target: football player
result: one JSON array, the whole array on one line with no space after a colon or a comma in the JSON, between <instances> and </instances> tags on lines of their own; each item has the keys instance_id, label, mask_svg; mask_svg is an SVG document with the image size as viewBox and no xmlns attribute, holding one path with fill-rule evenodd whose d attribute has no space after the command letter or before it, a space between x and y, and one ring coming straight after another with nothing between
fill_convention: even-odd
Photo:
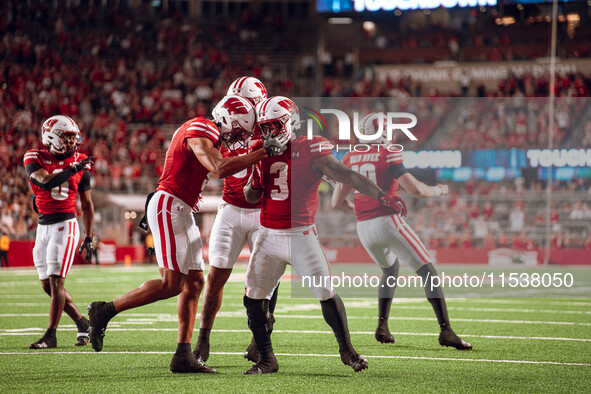
<instances>
[{"instance_id":1,"label":"football player","mask_svg":"<svg viewBox=\"0 0 591 394\"><path fill-rule=\"evenodd\" d=\"M210 266L205 287L198 339L194 351L195 356L204 362L208 360L209 354L209 339L216 315L221 306L223 297L223 289L231 273L236 261L246 243L251 251L260 223L259 217L261 203L250 204L245 199L243 190L253 168L248 168L225 178L222 199L211 232L209 244L209 262ZM264 86L258 79L251 77L240 77L230 85L227 94L240 96L246 98L254 105L267 98L267 92ZM240 140L230 149L221 147L222 157L234 157L244 155L260 147L261 140ZM257 356L253 338L245 353L245 358L255 361ZM270 305L270 312L273 313L278 293L274 292Z\"/></svg>"},{"instance_id":2,"label":"football player","mask_svg":"<svg viewBox=\"0 0 591 394\"><path fill-rule=\"evenodd\" d=\"M148 223L154 236L155 251L161 278L147 281L139 287L109 302L92 302L88 308L90 320L90 340L94 351L101 351L106 327L111 318L120 312L178 295L177 307L178 319L178 346L170 364L170 371L177 373L216 372L195 357L191 350L191 343L198 301L204 284L203 271L202 244L199 230L194 221L192 213L197 211L201 193L206 183L212 176L223 178L248 168L261 159L283 153L286 142L275 139L267 139L261 148L243 156L223 158L219 146L231 147L251 135L255 122L254 108L248 100L237 96L225 96L213 110L213 121L200 117L189 120L175 131L166 154L163 173L158 183L157 191L150 199L147 210Z\"/></svg>"},{"instance_id":3,"label":"football player","mask_svg":"<svg viewBox=\"0 0 591 394\"><path fill-rule=\"evenodd\" d=\"M68 116L59 115L48 118L42 125L42 142L48 149L33 149L26 152L24 158L24 166L34 194L34 207L39 216L36 238L33 250L33 258L43 290L51 297L48 329L41 339L28 347L32 349L53 348L57 347L56 330L64 310L76 324L78 331L76 346L85 346L89 339L89 322L76 307L70 294L64 287L65 280L73 262L80 236L80 232L76 216L76 195L80 195L85 233L85 238L78 252L86 251L86 259L90 261L95 251L93 241L93 230L94 210L91 194L90 175L89 170L94 158L78 152L81 141L81 133L76 123Z\"/></svg>"},{"instance_id":4,"label":"football player","mask_svg":"<svg viewBox=\"0 0 591 394\"><path fill-rule=\"evenodd\" d=\"M388 329L388 317L395 290L394 284L398 276L400 260L412 268L423 280L425 293L434 310L441 329L439 343L443 346L451 346L461 350L472 350L472 345L464 341L455 334L450 325L445 299L441 287L432 285L431 278L438 275L429 253L417 235L404 219L406 208L400 213L359 193L354 192L354 203L347 199L352 189L349 184L334 188L332 206L357 217L357 230L360 241L374 261L379 265L383 272L379 289L378 326L374 337L381 343L394 343L395 339ZM362 175L367 177L389 193L396 194L399 184L412 195L425 198L444 196L449 193L448 185L429 186L418 180L404 168L401 151L391 151L385 148L391 143L384 135L375 142L383 146L375 146L368 152L351 152L346 154L343 159L344 164ZM374 136L379 133L379 129L385 130L386 121L384 114L370 114L361 120L360 128L361 134Z\"/></svg>"},{"instance_id":5,"label":"football player","mask_svg":"<svg viewBox=\"0 0 591 394\"><path fill-rule=\"evenodd\" d=\"M321 137L308 138L301 136L296 138L294 132L300 122L297 106L289 98L278 96L263 101L257 105L257 125L261 134L267 138L286 135L292 140L284 153L260 163L260 179L256 171L244 190L247 201L254 202L262 198L261 224L246 274L246 292L244 299L250 329L253 333L260 358L245 374L260 374L277 372L279 367L272 348L269 327L269 300L289 263L300 277L312 277L320 280L313 280L312 292L320 302L324 319L332 329L338 342L340 356L343 363L350 366L357 372L368 367L368 361L356 352L351 343L344 304L330 285L330 274L328 262L320 246L313 218L318 208L318 187L324 174L347 184L389 206L396 206L394 200L368 179L350 170L332 156L327 140Z\"/></svg>"}]
</instances>

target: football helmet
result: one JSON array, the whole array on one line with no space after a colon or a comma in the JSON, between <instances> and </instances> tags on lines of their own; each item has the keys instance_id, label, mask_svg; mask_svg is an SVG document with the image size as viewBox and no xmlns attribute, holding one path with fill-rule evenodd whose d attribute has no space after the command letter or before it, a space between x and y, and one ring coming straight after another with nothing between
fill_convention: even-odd
<instances>
[{"instance_id":1,"label":"football helmet","mask_svg":"<svg viewBox=\"0 0 591 394\"><path fill-rule=\"evenodd\" d=\"M285 133L291 140L295 134L295 131L299 128L301 124L299 112L297 105L289 98L282 96L275 96L264 100L256 105L257 121L257 126L256 131L264 138L271 138L278 137Z\"/></svg>"},{"instance_id":2,"label":"football helmet","mask_svg":"<svg viewBox=\"0 0 591 394\"><path fill-rule=\"evenodd\" d=\"M231 84L227 92L227 95L237 95L245 98L249 100L253 105L257 104L268 97L266 88L260 80L256 78L252 77L240 77Z\"/></svg>"},{"instance_id":3,"label":"football helmet","mask_svg":"<svg viewBox=\"0 0 591 394\"><path fill-rule=\"evenodd\" d=\"M252 137L256 121L255 109L248 99L235 95L224 96L212 111L212 115L220 130L222 144L227 148L231 150L241 147L247 147L249 139Z\"/></svg>"},{"instance_id":4,"label":"football helmet","mask_svg":"<svg viewBox=\"0 0 591 394\"><path fill-rule=\"evenodd\" d=\"M386 145L392 142L387 138L386 128L387 122L386 114L380 113L371 113L362 118L359 125L359 133L364 136L367 136L368 138L359 137L360 142L368 141L369 140L374 143Z\"/></svg>"},{"instance_id":5,"label":"football helmet","mask_svg":"<svg viewBox=\"0 0 591 394\"><path fill-rule=\"evenodd\" d=\"M77 125L70 117L62 115L57 115L49 118L42 124L42 143L49 148L51 153L58 154L72 154L77 151L81 144L81 134Z\"/></svg>"}]
</instances>

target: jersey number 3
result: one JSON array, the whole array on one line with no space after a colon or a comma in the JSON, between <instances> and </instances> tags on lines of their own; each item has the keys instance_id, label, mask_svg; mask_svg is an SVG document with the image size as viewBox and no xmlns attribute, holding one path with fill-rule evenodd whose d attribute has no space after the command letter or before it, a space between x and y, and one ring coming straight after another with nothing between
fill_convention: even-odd
<instances>
[{"instance_id":1,"label":"jersey number 3","mask_svg":"<svg viewBox=\"0 0 591 394\"><path fill-rule=\"evenodd\" d=\"M288 164L283 162L274 162L270 168L270 172L273 176L274 186L277 186L271 192L271 198L274 200L282 201L287 199L289 195L289 191L287 179L288 177Z\"/></svg>"}]
</instances>

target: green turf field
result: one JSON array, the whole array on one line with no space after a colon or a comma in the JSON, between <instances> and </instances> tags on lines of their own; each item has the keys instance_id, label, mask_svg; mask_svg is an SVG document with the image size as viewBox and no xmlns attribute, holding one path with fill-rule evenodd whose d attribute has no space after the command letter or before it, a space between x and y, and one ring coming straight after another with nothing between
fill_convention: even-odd
<instances>
[{"instance_id":1,"label":"green turf field","mask_svg":"<svg viewBox=\"0 0 591 394\"><path fill-rule=\"evenodd\" d=\"M448 298L450 318L455 331L474 346L474 350L461 352L451 348L441 348L437 341L438 327L430 305L424 298L399 298L392 307L390 327L396 338L395 345L380 344L372 337L376 324L377 300L368 298L345 298L353 344L369 361L370 369L356 373L340 362L336 341L322 318L318 302L314 299L292 299L288 282L280 288L273 342L280 366L278 374L258 376L240 375L252 365L241 356L250 339L242 299L244 288L239 275L226 288L224 302L211 336L211 354L208 363L219 371L213 375L173 375L167 368L176 346L176 299L171 299L122 313L114 318L108 326L102 353L95 353L89 345L83 348L75 348L76 331L74 323L64 314L58 332L58 349L29 350L28 346L42 335L47 325L48 297L41 291L35 270L0 270L0 391L39 392L245 392L278 391L286 392L499 391L509 392L556 391L588 391L591 384L591 299L463 298ZM112 267L75 267L70 272L65 285L83 312L90 301L109 300L157 276L156 266ZM239 267L235 273L244 274L244 267ZM397 296L404 297L406 292L398 290Z\"/></svg>"}]
</instances>

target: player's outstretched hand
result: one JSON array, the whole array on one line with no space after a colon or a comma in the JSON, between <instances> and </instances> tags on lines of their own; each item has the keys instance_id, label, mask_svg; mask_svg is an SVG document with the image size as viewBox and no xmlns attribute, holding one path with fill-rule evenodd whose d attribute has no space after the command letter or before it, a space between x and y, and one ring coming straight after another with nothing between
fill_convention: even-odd
<instances>
[{"instance_id":1,"label":"player's outstretched hand","mask_svg":"<svg viewBox=\"0 0 591 394\"><path fill-rule=\"evenodd\" d=\"M290 140L289 135L284 134L277 137L269 138L265 139L263 143L263 147L266 151L269 157L277 156L282 154L285 151Z\"/></svg>"},{"instance_id":2,"label":"player's outstretched hand","mask_svg":"<svg viewBox=\"0 0 591 394\"><path fill-rule=\"evenodd\" d=\"M445 196L449 194L449 186L444 184L438 184L434 187L438 187L441 191L441 196Z\"/></svg>"},{"instance_id":3,"label":"player's outstretched hand","mask_svg":"<svg viewBox=\"0 0 591 394\"><path fill-rule=\"evenodd\" d=\"M96 251L94 243L93 237L85 237L78 251L79 254L81 254L83 250L86 250L86 254L85 259L87 261L92 261L93 256L96 254Z\"/></svg>"},{"instance_id":4,"label":"player's outstretched hand","mask_svg":"<svg viewBox=\"0 0 591 394\"><path fill-rule=\"evenodd\" d=\"M95 157L91 156L79 162L75 162L70 165L75 169L76 172L82 171L86 169L90 169L94 162Z\"/></svg>"},{"instance_id":5,"label":"player's outstretched hand","mask_svg":"<svg viewBox=\"0 0 591 394\"><path fill-rule=\"evenodd\" d=\"M397 213L403 216L407 216L407 208L402 198L394 194L387 194L389 195L384 195L379 198L383 205L391 207L395 209Z\"/></svg>"}]
</instances>

